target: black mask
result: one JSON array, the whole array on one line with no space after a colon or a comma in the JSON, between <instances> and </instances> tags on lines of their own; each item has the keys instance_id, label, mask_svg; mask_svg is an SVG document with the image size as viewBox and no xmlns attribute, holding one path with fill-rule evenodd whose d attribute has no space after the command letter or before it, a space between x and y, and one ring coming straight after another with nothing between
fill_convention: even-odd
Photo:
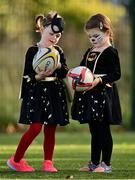
<instances>
[{"instance_id":1,"label":"black mask","mask_svg":"<svg viewBox=\"0 0 135 180\"><path fill-rule=\"evenodd\" d=\"M55 14L53 18L49 24L46 25L51 25L51 28L54 33L63 33L64 27L64 21L61 17L57 17L57 14Z\"/></svg>"}]
</instances>

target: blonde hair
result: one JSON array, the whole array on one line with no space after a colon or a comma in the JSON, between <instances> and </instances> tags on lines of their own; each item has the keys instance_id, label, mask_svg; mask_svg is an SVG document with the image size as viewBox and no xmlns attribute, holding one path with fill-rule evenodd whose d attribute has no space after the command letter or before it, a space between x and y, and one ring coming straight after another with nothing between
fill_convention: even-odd
<instances>
[{"instance_id":1,"label":"blonde hair","mask_svg":"<svg viewBox=\"0 0 135 180\"><path fill-rule=\"evenodd\" d=\"M42 14L38 14L35 18L36 28L36 32L40 32L42 27L46 27L50 25L52 20L54 16L57 12L55 11L51 11L46 15ZM56 16L60 17L62 16L58 15Z\"/></svg>"}]
</instances>

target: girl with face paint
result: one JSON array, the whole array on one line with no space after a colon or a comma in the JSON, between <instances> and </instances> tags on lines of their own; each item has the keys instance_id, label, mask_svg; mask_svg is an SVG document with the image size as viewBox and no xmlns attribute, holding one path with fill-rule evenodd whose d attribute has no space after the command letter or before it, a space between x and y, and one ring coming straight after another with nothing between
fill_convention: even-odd
<instances>
[{"instance_id":1,"label":"girl with face paint","mask_svg":"<svg viewBox=\"0 0 135 180\"><path fill-rule=\"evenodd\" d=\"M85 25L85 31L88 36L90 43L90 48L87 49L80 64L82 66L87 66L93 73L95 78L93 82L88 91L84 92L75 92L72 108L72 119L77 120L81 123L80 124L88 123L91 136L91 157L89 162L87 166L80 169L80 171L108 172L112 172L111 162L111 158L113 146L113 142L110 128L110 124L121 124L122 120L118 93L115 81L119 80L121 75L120 65L119 58L117 50L113 47L112 42L112 28L110 20L108 17L102 14L96 14L87 21ZM107 98L109 95L110 99Z\"/></svg>"},{"instance_id":2,"label":"girl with face paint","mask_svg":"<svg viewBox=\"0 0 135 180\"><path fill-rule=\"evenodd\" d=\"M12 170L22 172L31 172L36 170L29 165L23 157L26 151L29 146L40 132L43 125L44 139L43 143L44 155L44 159L42 165L42 170L48 172L57 172L58 170L54 167L52 159L53 159L53 154L55 143L55 133L57 125L64 126L69 124L69 118L66 99L65 88L62 79L66 77L68 70L65 57L62 49L57 44L63 32L64 28L64 21L61 16L54 12L50 12L47 16L41 15L36 16L36 31L41 34L41 38L39 42L28 49L25 58L25 64L22 83L21 93L22 103L19 121L19 123L30 125L28 129L23 135L19 143L15 153L7 162L7 164ZM58 68L54 72L41 70L37 73L34 71L32 65L35 54L44 47L54 47L59 52L60 56L60 63Z\"/></svg>"}]
</instances>

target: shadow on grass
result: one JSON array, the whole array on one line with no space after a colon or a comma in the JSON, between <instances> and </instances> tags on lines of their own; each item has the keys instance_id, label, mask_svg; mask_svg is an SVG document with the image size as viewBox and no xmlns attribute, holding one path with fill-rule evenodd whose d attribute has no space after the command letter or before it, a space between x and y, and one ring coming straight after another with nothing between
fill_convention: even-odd
<instances>
[{"instance_id":1,"label":"shadow on grass","mask_svg":"<svg viewBox=\"0 0 135 180\"><path fill-rule=\"evenodd\" d=\"M80 172L77 170L72 170L68 169L66 170L62 170L56 173L54 173L44 172L40 170L36 170L35 172L16 172L8 170L1 171L0 174L0 179L5 179L3 178L9 179L7 178L14 179L127 179L128 177L133 178L135 177L135 171L134 169L124 170L119 169L115 170L114 169L112 173L100 173L84 172Z\"/></svg>"}]
</instances>

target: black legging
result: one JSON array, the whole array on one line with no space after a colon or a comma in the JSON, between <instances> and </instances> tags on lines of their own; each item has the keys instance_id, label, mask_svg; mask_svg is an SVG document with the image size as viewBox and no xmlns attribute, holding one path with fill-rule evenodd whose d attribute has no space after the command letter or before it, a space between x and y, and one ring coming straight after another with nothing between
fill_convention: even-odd
<instances>
[{"instance_id":1,"label":"black legging","mask_svg":"<svg viewBox=\"0 0 135 180\"><path fill-rule=\"evenodd\" d=\"M100 122L99 122L96 121L89 124L89 128L91 133L91 161L96 165L98 165L100 161L100 157L102 152L102 157L101 161L103 161L107 164L105 165L110 165L111 155L112 154L113 142L110 127L110 125L104 121Z\"/></svg>"}]
</instances>

